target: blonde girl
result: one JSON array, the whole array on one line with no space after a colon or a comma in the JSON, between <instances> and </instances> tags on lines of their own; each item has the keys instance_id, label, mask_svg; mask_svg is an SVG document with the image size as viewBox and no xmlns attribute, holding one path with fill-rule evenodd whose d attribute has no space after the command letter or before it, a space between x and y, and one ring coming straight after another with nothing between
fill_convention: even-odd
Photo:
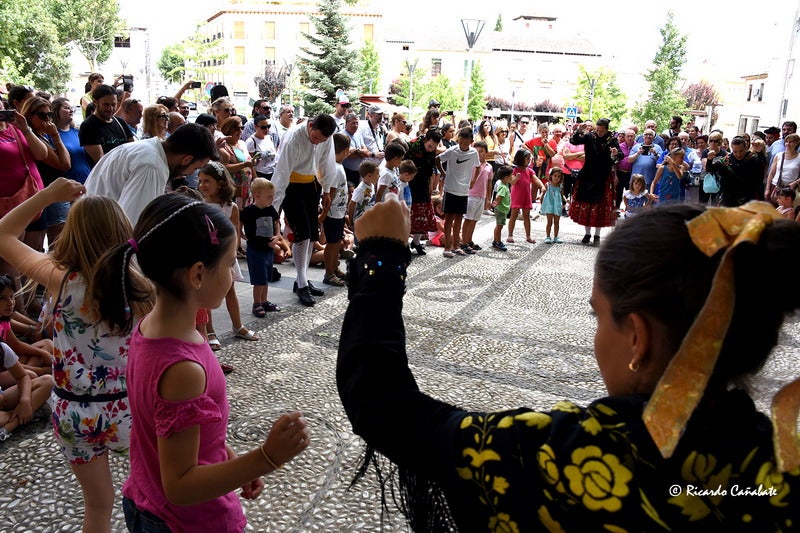
<instances>
[{"instance_id":1,"label":"blonde girl","mask_svg":"<svg viewBox=\"0 0 800 533\"><path fill-rule=\"evenodd\" d=\"M126 382L129 332L102 312L100 302L105 295L105 283L97 278L97 264L103 253L128 241L132 230L128 218L116 202L103 196L81 197L86 190L80 183L60 177L50 185L0 219L0 254L29 278L45 286L55 321L53 340L54 407L52 420L56 439L82 489L84 501L83 531L108 532L115 496L107 452L128 453L131 423ZM63 230L50 253L44 254L30 248L16 238L28 223L45 207L53 203L74 201ZM126 274L128 299L126 315L130 321L142 316L152 307L152 287L134 268ZM123 267L118 264L114 284L119 285Z\"/></svg>"},{"instance_id":2,"label":"blonde girl","mask_svg":"<svg viewBox=\"0 0 800 533\"><path fill-rule=\"evenodd\" d=\"M623 196L623 200L625 208L625 219L634 216L646 207L651 205L653 200L653 196L647 192L645 177L641 174L633 174L630 183L630 189L625 192Z\"/></svg>"},{"instance_id":3,"label":"blonde girl","mask_svg":"<svg viewBox=\"0 0 800 533\"><path fill-rule=\"evenodd\" d=\"M547 219L545 243L550 244L563 242L558 235L560 219L566 200L563 193L563 173L561 167L552 167L549 172L549 178L545 186L545 191L542 198L542 204L541 213L546 215ZM553 237L551 240L551 228L553 231Z\"/></svg>"}]
</instances>

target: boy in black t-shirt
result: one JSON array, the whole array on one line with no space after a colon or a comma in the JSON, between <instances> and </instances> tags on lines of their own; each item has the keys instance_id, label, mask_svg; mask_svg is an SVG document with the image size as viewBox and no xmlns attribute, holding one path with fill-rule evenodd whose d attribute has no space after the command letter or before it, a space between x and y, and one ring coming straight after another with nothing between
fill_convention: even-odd
<instances>
[{"instance_id":1,"label":"boy in black t-shirt","mask_svg":"<svg viewBox=\"0 0 800 533\"><path fill-rule=\"evenodd\" d=\"M257 178L252 181L251 192L253 203L243 208L240 215L240 219L247 245L247 259L250 281L253 288L253 305L252 312L254 316L262 318L269 312L281 311L278 306L267 300L268 282L272 272L274 252L271 246L278 241L280 233L280 225L278 215L272 204L274 199L275 186L265 178Z\"/></svg>"}]
</instances>

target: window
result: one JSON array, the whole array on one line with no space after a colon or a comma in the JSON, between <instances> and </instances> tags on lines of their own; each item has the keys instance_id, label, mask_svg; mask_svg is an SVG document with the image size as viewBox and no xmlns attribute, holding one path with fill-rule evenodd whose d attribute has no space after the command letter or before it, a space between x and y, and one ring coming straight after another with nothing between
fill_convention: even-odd
<instances>
[{"instance_id":1,"label":"window","mask_svg":"<svg viewBox=\"0 0 800 533\"><path fill-rule=\"evenodd\" d=\"M310 34L310 24L307 22L301 22L299 25L299 32L302 34Z\"/></svg>"},{"instance_id":2,"label":"window","mask_svg":"<svg viewBox=\"0 0 800 533\"><path fill-rule=\"evenodd\" d=\"M245 39L245 30L244 21L234 21L234 25L233 36L234 39Z\"/></svg>"},{"instance_id":3,"label":"window","mask_svg":"<svg viewBox=\"0 0 800 533\"><path fill-rule=\"evenodd\" d=\"M430 73L431 77L436 77L440 75L441 74L442 60L438 58L437 58L430 60L432 61L431 66L431 71Z\"/></svg>"},{"instance_id":4,"label":"window","mask_svg":"<svg viewBox=\"0 0 800 533\"><path fill-rule=\"evenodd\" d=\"M783 100L782 109L782 117L786 117L787 113L788 105L788 99L784 99L786 100Z\"/></svg>"},{"instance_id":5,"label":"window","mask_svg":"<svg viewBox=\"0 0 800 533\"><path fill-rule=\"evenodd\" d=\"M114 48L130 48L131 44L130 37L116 36L114 38Z\"/></svg>"},{"instance_id":6,"label":"window","mask_svg":"<svg viewBox=\"0 0 800 533\"><path fill-rule=\"evenodd\" d=\"M763 95L765 84L763 83L761 83L758 92L758 100L759 102L763 100Z\"/></svg>"},{"instance_id":7,"label":"window","mask_svg":"<svg viewBox=\"0 0 800 533\"><path fill-rule=\"evenodd\" d=\"M751 122L749 133L751 133L758 130L759 123L760 119L758 118L753 118Z\"/></svg>"},{"instance_id":8,"label":"window","mask_svg":"<svg viewBox=\"0 0 800 533\"><path fill-rule=\"evenodd\" d=\"M736 131L743 132L747 131L747 117L745 116L740 116L738 130Z\"/></svg>"},{"instance_id":9,"label":"window","mask_svg":"<svg viewBox=\"0 0 800 533\"><path fill-rule=\"evenodd\" d=\"M235 49L235 59L234 63L237 65L245 65L245 47L241 46L237 46Z\"/></svg>"},{"instance_id":10,"label":"window","mask_svg":"<svg viewBox=\"0 0 800 533\"><path fill-rule=\"evenodd\" d=\"M365 43L373 41L374 37L374 24L365 24L363 28L363 37Z\"/></svg>"},{"instance_id":11,"label":"window","mask_svg":"<svg viewBox=\"0 0 800 533\"><path fill-rule=\"evenodd\" d=\"M266 22L265 27L264 39L267 40L274 40L275 38L275 22Z\"/></svg>"},{"instance_id":12,"label":"window","mask_svg":"<svg viewBox=\"0 0 800 533\"><path fill-rule=\"evenodd\" d=\"M265 61L269 62L270 64L274 64L275 62L275 51L276 51L275 47L265 47Z\"/></svg>"},{"instance_id":13,"label":"window","mask_svg":"<svg viewBox=\"0 0 800 533\"><path fill-rule=\"evenodd\" d=\"M753 85L749 83L748 87L746 101L751 101L752 97L753 89Z\"/></svg>"}]
</instances>

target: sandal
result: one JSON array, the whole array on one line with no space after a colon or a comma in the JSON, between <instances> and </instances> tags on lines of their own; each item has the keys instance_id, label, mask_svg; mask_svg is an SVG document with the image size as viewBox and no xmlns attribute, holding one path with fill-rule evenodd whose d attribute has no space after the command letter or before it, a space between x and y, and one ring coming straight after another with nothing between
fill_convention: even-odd
<instances>
[{"instance_id":1,"label":"sandal","mask_svg":"<svg viewBox=\"0 0 800 533\"><path fill-rule=\"evenodd\" d=\"M248 329L244 326L241 326L238 330L234 330L234 335L235 337L250 341L258 341L259 337L256 336L255 332Z\"/></svg>"},{"instance_id":2,"label":"sandal","mask_svg":"<svg viewBox=\"0 0 800 533\"><path fill-rule=\"evenodd\" d=\"M255 317L259 318L263 318L266 316L266 312L262 304L256 303L255 302L252 306L252 313Z\"/></svg>"},{"instance_id":3,"label":"sandal","mask_svg":"<svg viewBox=\"0 0 800 533\"><path fill-rule=\"evenodd\" d=\"M222 348L220 343L215 332L208 332L207 335L209 347L214 351L218 351Z\"/></svg>"},{"instance_id":4,"label":"sandal","mask_svg":"<svg viewBox=\"0 0 800 533\"><path fill-rule=\"evenodd\" d=\"M262 305L265 311L268 312L277 312L281 311L281 308L275 304L271 302L268 301L262 304Z\"/></svg>"}]
</instances>

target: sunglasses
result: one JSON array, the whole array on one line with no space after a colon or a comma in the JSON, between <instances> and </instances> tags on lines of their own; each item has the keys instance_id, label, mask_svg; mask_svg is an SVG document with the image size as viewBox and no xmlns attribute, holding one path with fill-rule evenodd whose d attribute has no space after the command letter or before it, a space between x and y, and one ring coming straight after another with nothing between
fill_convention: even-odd
<instances>
[{"instance_id":1,"label":"sunglasses","mask_svg":"<svg viewBox=\"0 0 800 533\"><path fill-rule=\"evenodd\" d=\"M234 114L235 110L232 108L223 108L219 111L225 112L229 114Z\"/></svg>"},{"instance_id":2,"label":"sunglasses","mask_svg":"<svg viewBox=\"0 0 800 533\"><path fill-rule=\"evenodd\" d=\"M256 126L260 129L264 131L268 130L270 127L270 125L268 124L266 125L260 126Z\"/></svg>"},{"instance_id":3,"label":"sunglasses","mask_svg":"<svg viewBox=\"0 0 800 533\"><path fill-rule=\"evenodd\" d=\"M54 118L54 113L50 112L38 112L34 114L39 118L39 119L44 121L51 120Z\"/></svg>"},{"instance_id":4,"label":"sunglasses","mask_svg":"<svg viewBox=\"0 0 800 533\"><path fill-rule=\"evenodd\" d=\"M167 114L159 114L157 117L157 118L162 119L167 119L169 118Z\"/></svg>"}]
</instances>

